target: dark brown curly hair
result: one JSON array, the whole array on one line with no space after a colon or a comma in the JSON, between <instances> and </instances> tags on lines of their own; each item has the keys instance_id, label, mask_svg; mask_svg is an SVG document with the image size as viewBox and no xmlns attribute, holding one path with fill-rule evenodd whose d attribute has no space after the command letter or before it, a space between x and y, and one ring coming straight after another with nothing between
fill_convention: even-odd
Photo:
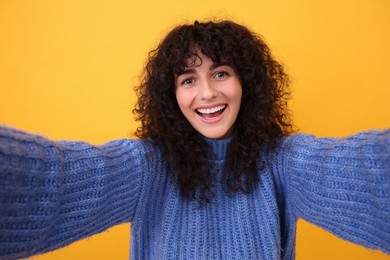
<instances>
[{"instance_id":1,"label":"dark brown curly hair","mask_svg":"<svg viewBox=\"0 0 390 260\"><path fill-rule=\"evenodd\" d=\"M245 27L230 21L216 21L200 22L196 21L194 24L182 25L175 28L162 40L158 47L150 52L140 85L135 89L139 99L134 111L137 120L141 121L141 125L134 134L141 139L153 139L156 145L161 148L175 179L179 184L182 194L189 199L208 203L213 196L212 186L215 181L212 176L207 158L213 158L213 154L206 142L205 138L198 134L182 114L175 97L175 78L185 67L187 60L197 55L198 50L217 63L223 60L236 70L240 77L243 93L240 110L235 124L232 139L229 145L222 181L226 192L242 191L249 194L259 181L259 172L265 165L261 151L274 149L278 138L291 132L292 127L287 107L289 96L288 86L289 80L282 65L273 59L270 50L261 37Z\"/></svg>"}]
</instances>

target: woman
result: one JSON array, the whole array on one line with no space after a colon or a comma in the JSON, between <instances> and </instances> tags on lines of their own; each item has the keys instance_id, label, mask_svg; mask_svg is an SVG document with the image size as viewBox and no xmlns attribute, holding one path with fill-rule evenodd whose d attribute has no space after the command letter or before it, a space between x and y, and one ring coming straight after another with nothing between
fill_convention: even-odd
<instances>
[{"instance_id":1,"label":"woman","mask_svg":"<svg viewBox=\"0 0 390 260\"><path fill-rule=\"evenodd\" d=\"M0 255L5 258L23 257L52 250L124 222L132 222L131 259L293 259L295 254L296 219L303 218L324 228L343 238L362 245L390 253L389 197L390 189L390 131L372 131L341 139L320 139L306 135L293 135L286 104L288 97L288 78L280 64L273 59L267 46L260 37L242 26L229 21L221 21L178 26L170 32L155 50L151 51L142 82L138 88L139 100L135 112L142 125L135 134L142 140L120 140L97 146L76 142L54 142L10 128L0 128Z\"/></svg>"}]
</instances>

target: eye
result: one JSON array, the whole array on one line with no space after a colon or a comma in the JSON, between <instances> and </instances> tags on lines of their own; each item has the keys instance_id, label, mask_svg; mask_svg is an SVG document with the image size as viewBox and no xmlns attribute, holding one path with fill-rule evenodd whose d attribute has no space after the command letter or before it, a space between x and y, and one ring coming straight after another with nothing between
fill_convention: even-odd
<instances>
[{"instance_id":1,"label":"eye","mask_svg":"<svg viewBox=\"0 0 390 260\"><path fill-rule=\"evenodd\" d=\"M230 75L226 72L224 71L220 71L215 73L214 77L219 78L223 78L228 76Z\"/></svg>"},{"instance_id":2,"label":"eye","mask_svg":"<svg viewBox=\"0 0 390 260\"><path fill-rule=\"evenodd\" d=\"M191 78L187 78L183 80L182 80L180 84L181 85L189 85L193 83L195 81Z\"/></svg>"}]
</instances>

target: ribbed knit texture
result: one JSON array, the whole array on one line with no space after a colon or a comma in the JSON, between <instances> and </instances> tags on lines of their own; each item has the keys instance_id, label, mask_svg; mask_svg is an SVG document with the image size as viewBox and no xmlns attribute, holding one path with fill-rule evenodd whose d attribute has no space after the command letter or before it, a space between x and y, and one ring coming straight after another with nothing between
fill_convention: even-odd
<instances>
[{"instance_id":1,"label":"ribbed knit texture","mask_svg":"<svg viewBox=\"0 0 390 260\"><path fill-rule=\"evenodd\" d=\"M348 138L336 139L299 135L281 138L277 150L264 154L266 168L260 172L260 185L249 195L239 193L225 194L219 181L214 185L214 201L199 208L197 203L186 200L180 195L178 186L171 180L167 165L158 149L154 149L150 142L138 140L118 140L99 146L94 146L79 142L54 142L42 137L3 127L0 131L0 259L20 258L59 248L123 222L132 222L131 259L295 259L296 218L303 218L343 238L370 248L378 249L390 254L390 131L367 132ZM217 180L221 178L227 147L230 140L207 140L216 154L216 159L209 161Z\"/></svg>"}]
</instances>

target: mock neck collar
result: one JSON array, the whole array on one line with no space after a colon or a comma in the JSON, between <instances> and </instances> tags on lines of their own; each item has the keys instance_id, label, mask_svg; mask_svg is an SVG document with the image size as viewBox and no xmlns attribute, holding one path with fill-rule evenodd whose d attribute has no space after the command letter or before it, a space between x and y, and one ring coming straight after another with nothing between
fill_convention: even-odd
<instances>
[{"instance_id":1,"label":"mock neck collar","mask_svg":"<svg viewBox=\"0 0 390 260\"><path fill-rule=\"evenodd\" d=\"M232 139L233 138L229 138L220 140L216 139L211 139L204 137L203 137L206 142L207 142L214 154L214 158L210 158L210 159L215 160L225 160L228 148L229 145Z\"/></svg>"}]
</instances>

